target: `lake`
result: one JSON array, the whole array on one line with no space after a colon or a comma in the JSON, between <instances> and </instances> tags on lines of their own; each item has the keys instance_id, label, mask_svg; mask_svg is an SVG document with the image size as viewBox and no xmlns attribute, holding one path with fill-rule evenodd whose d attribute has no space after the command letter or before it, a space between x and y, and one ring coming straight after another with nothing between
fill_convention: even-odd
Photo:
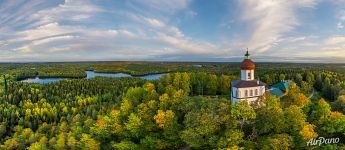
<instances>
[{"instance_id":1,"label":"lake","mask_svg":"<svg viewBox=\"0 0 345 150\"><path fill-rule=\"evenodd\" d=\"M154 80L158 79L163 75L166 73L155 74L151 74L140 76L133 76L129 74L123 73L99 73L92 71L85 71L85 72L87 75L87 79L93 78L98 76L103 77L112 77L116 78L127 77L137 77L142 78L148 80Z\"/></svg>"},{"instance_id":2,"label":"lake","mask_svg":"<svg viewBox=\"0 0 345 150\"><path fill-rule=\"evenodd\" d=\"M129 74L123 73L99 73L92 71L85 71L86 75L87 75L86 79L89 79L94 78L99 76L100 77L107 77L120 78L127 77L131 78L136 77ZM35 83L43 84L57 82L66 79L71 79L69 78L42 78L37 77L33 78L27 78L23 80L22 80L19 82ZM155 80L160 78L166 73L162 73L158 74L150 74L142 76L138 76L138 78L142 78L148 80Z\"/></svg>"},{"instance_id":3,"label":"lake","mask_svg":"<svg viewBox=\"0 0 345 150\"><path fill-rule=\"evenodd\" d=\"M37 77L33 78L29 78L22 80L21 81L21 82L34 83L44 84L49 83L56 82L66 79L64 78L42 78Z\"/></svg>"}]
</instances>

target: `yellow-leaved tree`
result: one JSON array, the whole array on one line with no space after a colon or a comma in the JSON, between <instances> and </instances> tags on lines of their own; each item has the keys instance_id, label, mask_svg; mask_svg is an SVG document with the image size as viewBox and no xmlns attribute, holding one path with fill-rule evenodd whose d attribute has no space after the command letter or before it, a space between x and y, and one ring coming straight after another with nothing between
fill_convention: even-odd
<instances>
[{"instance_id":1,"label":"yellow-leaved tree","mask_svg":"<svg viewBox=\"0 0 345 150\"><path fill-rule=\"evenodd\" d=\"M315 125L310 124L306 124L303 128L299 133L303 138L305 140L309 140L314 138L318 136L318 134L314 131Z\"/></svg>"}]
</instances>

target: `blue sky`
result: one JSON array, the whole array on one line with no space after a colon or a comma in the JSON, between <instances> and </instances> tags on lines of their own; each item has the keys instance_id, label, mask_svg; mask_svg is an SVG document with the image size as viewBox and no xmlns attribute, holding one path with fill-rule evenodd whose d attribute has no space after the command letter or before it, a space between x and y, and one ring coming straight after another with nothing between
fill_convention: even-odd
<instances>
[{"instance_id":1,"label":"blue sky","mask_svg":"<svg viewBox=\"0 0 345 150\"><path fill-rule=\"evenodd\" d=\"M268 62L286 61L291 62L323 62L327 63L338 62L345 63L345 0L193 0L48 0L0 0L0 62L55 61L97 61L102 60L151 61L241 61L246 48L248 48L254 60Z\"/></svg>"}]
</instances>

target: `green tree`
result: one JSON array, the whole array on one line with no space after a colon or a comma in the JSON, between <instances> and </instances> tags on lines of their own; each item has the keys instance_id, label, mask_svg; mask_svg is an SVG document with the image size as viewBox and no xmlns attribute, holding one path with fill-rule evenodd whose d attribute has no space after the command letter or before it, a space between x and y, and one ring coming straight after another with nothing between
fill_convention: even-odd
<instances>
[{"instance_id":1,"label":"green tree","mask_svg":"<svg viewBox=\"0 0 345 150\"><path fill-rule=\"evenodd\" d=\"M65 143L66 139L65 141L65 134L64 133L60 133L57 137L57 139L55 147L57 149L65 149L66 148L65 145L66 141Z\"/></svg>"},{"instance_id":2,"label":"green tree","mask_svg":"<svg viewBox=\"0 0 345 150\"><path fill-rule=\"evenodd\" d=\"M47 149L47 146L38 142L34 142L36 143L32 143L28 148L28 150L42 150Z\"/></svg>"},{"instance_id":3,"label":"green tree","mask_svg":"<svg viewBox=\"0 0 345 150\"><path fill-rule=\"evenodd\" d=\"M259 138L258 147L256 148L260 149L265 150L288 150L292 148L293 146L293 138L287 134L277 134L273 135L261 138L260 140Z\"/></svg>"},{"instance_id":4,"label":"green tree","mask_svg":"<svg viewBox=\"0 0 345 150\"><path fill-rule=\"evenodd\" d=\"M340 95L342 96L339 96L337 100L333 103L333 106L334 110L339 111L343 113L345 113L345 95ZM1 135L1 131L0 133Z\"/></svg>"},{"instance_id":5,"label":"green tree","mask_svg":"<svg viewBox=\"0 0 345 150\"><path fill-rule=\"evenodd\" d=\"M326 118L322 123L321 128L319 128L320 134L323 136L334 136L345 133L345 115L339 112L331 112L329 117Z\"/></svg>"},{"instance_id":6,"label":"green tree","mask_svg":"<svg viewBox=\"0 0 345 150\"><path fill-rule=\"evenodd\" d=\"M314 85L315 89L319 91L321 91L323 87L323 83L321 74L317 74L316 79Z\"/></svg>"},{"instance_id":7,"label":"green tree","mask_svg":"<svg viewBox=\"0 0 345 150\"><path fill-rule=\"evenodd\" d=\"M5 135L7 130L6 129L6 123L2 122L0 125L0 137L4 136Z\"/></svg>"},{"instance_id":8,"label":"green tree","mask_svg":"<svg viewBox=\"0 0 345 150\"><path fill-rule=\"evenodd\" d=\"M268 85L273 85L271 84L275 83L274 78L269 75L270 74L265 74L263 79L266 83Z\"/></svg>"},{"instance_id":9,"label":"green tree","mask_svg":"<svg viewBox=\"0 0 345 150\"><path fill-rule=\"evenodd\" d=\"M288 130L291 132L289 133L296 134L300 132L306 124L306 117L301 108L294 105L292 105L284 110L285 122L286 125Z\"/></svg>"},{"instance_id":10,"label":"green tree","mask_svg":"<svg viewBox=\"0 0 345 150\"><path fill-rule=\"evenodd\" d=\"M182 83L181 87L183 91L187 94L191 93L190 92L190 85L191 87L190 82L190 75L188 73L184 72L183 74L182 72Z\"/></svg>"},{"instance_id":11,"label":"green tree","mask_svg":"<svg viewBox=\"0 0 345 150\"><path fill-rule=\"evenodd\" d=\"M158 95L159 96L155 89L155 85L152 83L149 82L145 84L144 87L145 91L147 92L145 96L144 97L145 101L148 101L158 99Z\"/></svg>"},{"instance_id":12,"label":"green tree","mask_svg":"<svg viewBox=\"0 0 345 150\"><path fill-rule=\"evenodd\" d=\"M178 72L174 74L173 86L174 86L176 90L181 89L182 89L182 77L181 73Z\"/></svg>"},{"instance_id":13,"label":"green tree","mask_svg":"<svg viewBox=\"0 0 345 150\"><path fill-rule=\"evenodd\" d=\"M306 80L305 81L312 85L314 84L315 78L313 73L309 72L307 72L306 75Z\"/></svg>"},{"instance_id":14,"label":"green tree","mask_svg":"<svg viewBox=\"0 0 345 150\"><path fill-rule=\"evenodd\" d=\"M265 100L264 106L261 107L256 110L256 119L255 126L258 130L260 134L269 133L281 133L285 131L286 130L286 126L283 112L281 107L280 106L280 100L273 96L267 96Z\"/></svg>"},{"instance_id":15,"label":"green tree","mask_svg":"<svg viewBox=\"0 0 345 150\"><path fill-rule=\"evenodd\" d=\"M217 80L218 80L216 75L208 75L208 79L206 80L208 80L206 85L207 91L208 94L211 95L216 95L218 84Z\"/></svg>"},{"instance_id":16,"label":"green tree","mask_svg":"<svg viewBox=\"0 0 345 150\"><path fill-rule=\"evenodd\" d=\"M139 146L131 141L122 141L119 143L112 144L112 146L114 149L123 150L138 150L140 149Z\"/></svg>"},{"instance_id":17,"label":"green tree","mask_svg":"<svg viewBox=\"0 0 345 150\"><path fill-rule=\"evenodd\" d=\"M67 141L67 145L68 145L70 149L75 150L73 149L77 149L78 145L78 142L73 135L69 135Z\"/></svg>"},{"instance_id":18,"label":"green tree","mask_svg":"<svg viewBox=\"0 0 345 150\"><path fill-rule=\"evenodd\" d=\"M244 135L243 131L236 129L229 129L225 131L224 136L221 136L219 140L217 142L217 147L222 148L229 148L237 146L241 143L244 142Z\"/></svg>"},{"instance_id":19,"label":"green tree","mask_svg":"<svg viewBox=\"0 0 345 150\"><path fill-rule=\"evenodd\" d=\"M100 143L92 138L90 135L86 134L82 134L80 141L80 146L82 149L95 150L99 150L100 148Z\"/></svg>"},{"instance_id":20,"label":"green tree","mask_svg":"<svg viewBox=\"0 0 345 150\"><path fill-rule=\"evenodd\" d=\"M285 80L286 77L285 74L281 74L280 73L279 78L280 81Z\"/></svg>"},{"instance_id":21,"label":"green tree","mask_svg":"<svg viewBox=\"0 0 345 150\"><path fill-rule=\"evenodd\" d=\"M298 72L295 76L295 81L298 85L302 85L301 84L303 80L303 76L299 73Z\"/></svg>"},{"instance_id":22,"label":"green tree","mask_svg":"<svg viewBox=\"0 0 345 150\"><path fill-rule=\"evenodd\" d=\"M4 142L4 147L10 150L14 150L19 148L20 144L16 138L12 138L7 140Z\"/></svg>"},{"instance_id":23,"label":"green tree","mask_svg":"<svg viewBox=\"0 0 345 150\"><path fill-rule=\"evenodd\" d=\"M228 95L230 91L230 86L231 78L228 76L222 74L218 79L220 80L218 82L220 94L224 95Z\"/></svg>"},{"instance_id":24,"label":"green tree","mask_svg":"<svg viewBox=\"0 0 345 150\"><path fill-rule=\"evenodd\" d=\"M312 110L310 117L311 121L317 125L321 123L329 116L331 112L331 108L329 104L322 98L321 98L318 103L315 104Z\"/></svg>"},{"instance_id":25,"label":"green tree","mask_svg":"<svg viewBox=\"0 0 345 150\"><path fill-rule=\"evenodd\" d=\"M125 124L125 129L129 132L129 136L131 137L135 137L137 138L141 135L143 134L143 123L140 117L136 115L133 113L132 112L128 118L128 120Z\"/></svg>"},{"instance_id":26,"label":"green tree","mask_svg":"<svg viewBox=\"0 0 345 150\"><path fill-rule=\"evenodd\" d=\"M234 104L232 108L231 109L231 114L235 119L240 121L240 126L242 130L243 126L247 121L252 120L256 118L256 114L253 108L249 105L247 101L239 101L238 103Z\"/></svg>"},{"instance_id":27,"label":"green tree","mask_svg":"<svg viewBox=\"0 0 345 150\"><path fill-rule=\"evenodd\" d=\"M98 119L97 120L93 127L91 127L90 131L92 135L94 135L97 140L104 142L109 142L110 139L115 129L111 128L111 125L115 125L116 123L113 122L110 117L106 116L105 116Z\"/></svg>"},{"instance_id":28,"label":"green tree","mask_svg":"<svg viewBox=\"0 0 345 150\"><path fill-rule=\"evenodd\" d=\"M211 142L210 144L209 142L219 130L220 128L219 124L211 114L205 113L201 113L191 112L191 113L186 114L184 123L186 128L182 131L180 136L183 141L183 142L187 143L190 147L199 148L204 146L208 146L215 143Z\"/></svg>"}]
</instances>

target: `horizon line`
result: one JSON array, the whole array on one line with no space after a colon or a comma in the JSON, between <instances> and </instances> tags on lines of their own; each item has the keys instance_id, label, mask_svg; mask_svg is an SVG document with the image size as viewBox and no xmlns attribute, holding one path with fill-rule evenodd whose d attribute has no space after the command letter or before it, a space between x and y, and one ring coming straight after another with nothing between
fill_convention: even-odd
<instances>
[{"instance_id":1,"label":"horizon line","mask_svg":"<svg viewBox=\"0 0 345 150\"><path fill-rule=\"evenodd\" d=\"M67 61L0 61L0 64L26 64L31 63L35 64L44 63L91 63L112 62L146 62L165 63L240 63L243 61L195 61L175 60L81 60L71 61L65 60ZM273 63L292 64L345 64L345 62L315 62L295 61L253 61L256 63Z\"/></svg>"}]
</instances>

